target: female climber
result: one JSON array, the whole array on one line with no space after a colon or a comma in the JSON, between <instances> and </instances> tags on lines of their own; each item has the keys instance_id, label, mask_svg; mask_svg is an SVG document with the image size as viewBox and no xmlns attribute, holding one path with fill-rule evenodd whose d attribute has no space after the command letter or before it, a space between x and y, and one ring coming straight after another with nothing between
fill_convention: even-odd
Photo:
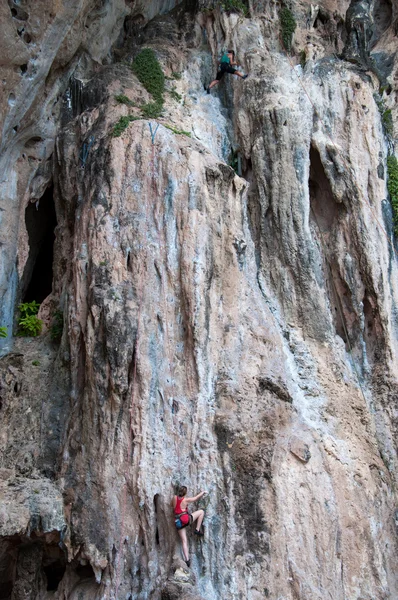
<instances>
[{"instance_id":1,"label":"female climber","mask_svg":"<svg viewBox=\"0 0 398 600\"><path fill-rule=\"evenodd\" d=\"M236 69L237 63L235 59L235 54L234 50L230 49L224 53L219 62L218 73L217 71L216 79L212 81L206 89L207 93L210 94L210 90L220 82L225 73L229 73L240 77L245 80L248 76L247 74L245 75Z\"/></svg>"},{"instance_id":2,"label":"female climber","mask_svg":"<svg viewBox=\"0 0 398 600\"><path fill-rule=\"evenodd\" d=\"M206 491L202 491L197 496L186 498L187 490L186 486L181 486L178 491L178 495L173 497L172 505L173 504L175 523L182 542L183 552L186 564L190 568L189 550L187 536L185 528L189 525L197 521L194 533L198 536L204 536L200 529L204 516L204 509L195 510L191 515L188 511L188 504L196 501L207 493Z\"/></svg>"}]
</instances>

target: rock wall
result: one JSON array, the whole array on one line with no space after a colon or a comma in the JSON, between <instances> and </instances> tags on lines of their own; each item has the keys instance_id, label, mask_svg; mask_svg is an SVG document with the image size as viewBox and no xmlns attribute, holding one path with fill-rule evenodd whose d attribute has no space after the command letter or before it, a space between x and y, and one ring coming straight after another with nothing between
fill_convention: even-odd
<instances>
[{"instance_id":1,"label":"rock wall","mask_svg":"<svg viewBox=\"0 0 398 600\"><path fill-rule=\"evenodd\" d=\"M249 1L247 15L223 11L213 3L116 2L65 4L34 39L44 58L31 82L7 90L10 109L3 108L2 269L2 324L12 327L14 303L42 295L41 314L49 326L55 309L63 313L62 340L53 342L48 331L38 338L6 339L0 363L0 549L0 599L101 598L167 599L384 600L398 597L396 512L397 440L396 430L397 266L392 214L387 191L387 154L393 150L396 116L396 5L358 6L331 2L320 8L303 3L292 6L298 24L290 56L281 47L278 6ZM191 568L185 567L169 504L178 482L188 485L189 493L209 489L204 541L190 538ZM152 99L127 65L143 46L154 48L167 78L163 115L155 121L142 118L139 106ZM211 81L221 48L235 47L241 67L250 75L245 82L228 76L209 96L202 88ZM12 41L30 46L34 29L12 30L38 4L9 5L7 53ZM48 229L55 228L51 290L38 280L33 263L40 262ZM382 78L384 107L392 107L393 130L386 134L375 98ZM116 121L129 114L135 118L119 138L112 135ZM130 99L130 106L115 101L119 93ZM355 30L369 33L353 44ZM52 115L47 99L58 101ZM36 164L32 148L40 149Z\"/></svg>"}]
</instances>

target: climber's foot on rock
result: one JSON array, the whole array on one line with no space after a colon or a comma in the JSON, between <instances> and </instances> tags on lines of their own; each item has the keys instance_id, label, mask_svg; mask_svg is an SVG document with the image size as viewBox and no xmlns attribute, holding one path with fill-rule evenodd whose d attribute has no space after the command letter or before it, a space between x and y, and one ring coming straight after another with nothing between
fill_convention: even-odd
<instances>
[{"instance_id":1,"label":"climber's foot on rock","mask_svg":"<svg viewBox=\"0 0 398 600\"><path fill-rule=\"evenodd\" d=\"M204 535L204 533L196 529L195 528L195 532L194 530L195 535L200 536L198 537L203 537Z\"/></svg>"}]
</instances>

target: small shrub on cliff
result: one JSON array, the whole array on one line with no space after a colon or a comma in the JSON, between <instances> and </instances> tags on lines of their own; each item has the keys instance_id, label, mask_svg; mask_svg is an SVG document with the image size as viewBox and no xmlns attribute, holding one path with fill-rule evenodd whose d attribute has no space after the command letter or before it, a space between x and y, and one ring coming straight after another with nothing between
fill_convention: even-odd
<instances>
[{"instance_id":1,"label":"small shrub on cliff","mask_svg":"<svg viewBox=\"0 0 398 600\"><path fill-rule=\"evenodd\" d=\"M383 128L386 134L391 136L393 133L393 125L392 114L391 109L387 109L383 100L380 95L376 94L375 93L374 98L380 113L382 122Z\"/></svg>"},{"instance_id":2,"label":"small shrub on cliff","mask_svg":"<svg viewBox=\"0 0 398 600\"><path fill-rule=\"evenodd\" d=\"M141 108L142 116L147 119L154 119L159 118L161 114L163 109L163 105L162 103L154 102L144 104Z\"/></svg>"},{"instance_id":3,"label":"small shrub on cliff","mask_svg":"<svg viewBox=\"0 0 398 600\"><path fill-rule=\"evenodd\" d=\"M156 57L155 53L152 49L146 48L139 53L132 64L132 69L133 71L147 91L152 95L156 103L163 104L163 95L165 88L165 77L161 66Z\"/></svg>"},{"instance_id":4,"label":"small shrub on cliff","mask_svg":"<svg viewBox=\"0 0 398 600\"><path fill-rule=\"evenodd\" d=\"M33 301L29 303L23 303L19 305L20 316L18 322L19 329L18 334L19 336L34 337L38 336L41 332L42 328L42 322L37 316L38 311L40 306L37 302Z\"/></svg>"},{"instance_id":5,"label":"small shrub on cliff","mask_svg":"<svg viewBox=\"0 0 398 600\"><path fill-rule=\"evenodd\" d=\"M175 87L173 87L172 90L169 91L170 96L176 101L179 102L182 100L182 96L177 92Z\"/></svg>"},{"instance_id":6,"label":"small shrub on cliff","mask_svg":"<svg viewBox=\"0 0 398 600\"><path fill-rule=\"evenodd\" d=\"M124 116L120 117L119 121L116 123L112 131L112 136L115 137L120 137L122 134L132 121L139 120L140 117L138 117L131 115L127 115L129 116Z\"/></svg>"},{"instance_id":7,"label":"small shrub on cliff","mask_svg":"<svg viewBox=\"0 0 398 600\"><path fill-rule=\"evenodd\" d=\"M398 236L398 162L397 158L393 154L387 158L387 188L390 195L390 198L393 211L394 225L394 231L396 236Z\"/></svg>"},{"instance_id":8,"label":"small shrub on cliff","mask_svg":"<svg viewBox=\"0 0 398 600\"><path fill-rule=\"evenodd\" d=\"M119 103L134 107L137 105L132 101L125 95L121 94L115 96L115 100Z\"/></svg>"},{"instance_id":9,"label":"small shrub on cliff","mask_svg":"<svg viewBox=\"0 0 398 600\"><path fill-rule=\"evenodd\" d=\"M223 0L221 3L223 10L233 12L240 12L246 17L248 14L248 8L246 4L241 0Z\"/></svg>"},{"instance_id":10,"label":"small shrub on cliff","mask_svg":"<svg viewBox=\"0 0 398 600\"><path fill-rule=\"evenodd\" d=\"M281 35L284 47L287 52L290 52L291 48L293 35L295 31L296 27L296 21L290 9L284 6L280 13L280 21Z\"/></svg>"},{"instance_id":11,"label":"small shrub on cliff","mask_svg":"<svg viewBox=\"0 0 398 600\"><path fill-rule=\"evenodd\" d=\"M7 327L5 326L1 326L0 329L0 338L6 338L8 334L7 331Z\"/></svg>"},{"instance_id":12,"label":"small shrub on cliff","mask_svg":"<svg viewBox=\"0 0 398 600\"><path fill-rule=\"evenodd\" d=\"M177 129L172 126L165 124L164 123L164 127L168 129L177 135L184 135L188 137L191 137L191 133L187 131Z\"/></svg>"}]
</instances>

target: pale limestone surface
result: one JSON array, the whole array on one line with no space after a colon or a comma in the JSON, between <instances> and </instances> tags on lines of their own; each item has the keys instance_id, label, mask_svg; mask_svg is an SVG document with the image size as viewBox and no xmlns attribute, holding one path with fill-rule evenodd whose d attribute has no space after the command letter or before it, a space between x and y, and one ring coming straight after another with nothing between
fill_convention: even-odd
<instances>
[{"instance_id":1,"label":"pale limestone surface","mask_svg":"<svg viewBox=\"0 0 398 600\"><path fill-rule=\"evenodd\" d=\"M1 359L6 413L2 424L16 432L0 439L8 460L1 464L4 480L19 481L11 455L19 434L44 443L31 467L31 478L46 471L52 485L63 494L66 531L61 535L70 563L53 598L219 599L338 600L392 600L398 597L396 511L397 444L396 417L397 388L396 261L392 251L385 175L387 146L374 96L376 78L330 56L293 67L280 51L267 14L248 20L217 13L198 17L217 60L219 47L234 44L250 79L220 85L220 96L203 94L201 78L211 78L208 49L201 45L192 49L161 37L153 42L168 76L179 68L183 76L173 84L184 99L178 102L166 95L165 113L153 140L148 120L133 121L119 139L109 135L119 116L140 111L115 103L114 95L122 92L138 104L150 99L126 66L104 67L96 77L108 89L100 104L69 120L57 137L53 167L58 222L52 297L62 300L66 323L59 351L53 346L46 364L34 374L31 351L45 352L47 342L18 342L18 355ZM192 567L186 570L171 516L170 502L176 480L188 485L190 495L204 488L210 491L204 543L190 537ZM51 374L40 386L40 395L49 391L44 413L40 396L32 404L33 418L18 425L13 407L21 403L20 379L35 383L45 365ZM240 149L242 178L226 164L228 145ZM83 142L92 135L94 139L84 170L78 157ZM42 438L43 421L48 426L55 415L62 415L58 430ZM16 517L7 527L6 536L22 533ZM93 575L85 579L78 575L89 561ZM164 125L191 132L191 138L173 133ZM38 597L51 597L41 582L36 589ZM23 597L15 581L13 599ZM63 530L61 521L53 526L54 535Z\"/></svg>"}]
</instances>

